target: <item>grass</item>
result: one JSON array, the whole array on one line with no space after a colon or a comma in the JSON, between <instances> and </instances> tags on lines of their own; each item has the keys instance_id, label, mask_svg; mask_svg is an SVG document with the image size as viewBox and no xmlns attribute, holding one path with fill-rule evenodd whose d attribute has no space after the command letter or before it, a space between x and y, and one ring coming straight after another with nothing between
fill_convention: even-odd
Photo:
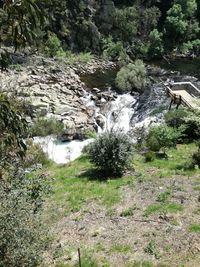
<instances>
[{"instance_id":1,"label":"grass","mask_svg":"<svg viewBox=\"0 0 200 267\"><path fill-rule=\"evenodd\" d=\"M130 207L124 210L120 213L120 216L123 217L133 216L135 210L138 209L135 205L134 207Z\"/></svg>"},{"instance_id":2,"label":"grass","mask_svg":"<svg viewBox=\"0 0 200 267\"><path fill-rule=\"evenodd\" d=\"M110 248L110 252L113 253L123 253L125 254L131 252L132 249L130 245L120 244L115 244Z\"/></svg>"},{"instance_id":3,"label":"grass","mask_svg":"<svg viewBox=\"0 0 200 267\"><path fill-rule=\"evenodd\" d=\"M109 179L105 180L98 176L98 173L96 173L92 165L85 156L83 156L69 165L63 166L53 166L52 169L53 176L55 177L54 190L54 200L58 205L62 205L66 212L74 212L79 211L83 204L94 201L100 204L104 205L108 208L119 202L121 200L120 189L123 186L128 185L126 184L134 185L134 177L126 177L118 179Z\"/></svg>"},{"instance_id":4,"label":"grass","mask_svg":"<svg viewBox=\"0 0 200 267\"><path fill-rule=\"evenodd\" d=\"M124 220L132 220L131 216L148 216L155 214L178 213L182 211L181 216L184 217L187 212L187 205L173 202L174 194L172 194L173 188L169 179L172 177L178 182L176 189L180 187L184 190L184 184L181 183L182 179L186 180L191 176L192 190L198 190L199 182L199 169L189 170L184 168L190 155L197 149L193 143L188 145L181 145L176 149L168 149L169 160L156 159L152 162L144 163L144 158L140 155L136 154L133 163L135 170L134 174L120 178L110 179L106 179L97 172L86 156L81 157L75 161L67 165L60 166L56 165L52 165L50 171L54 179L54 190L53 201L58 208L62 210L56 219L60 216L65 216L72 212L82 211L73 215L74 221L81 221L84 216L84 212L89 213L90 209L90 203L96 203L99 205L98 210L105 209L105 217L112 217L116 217L119 206L121 211L120 217L128 217ZM103 267L113 266L101 260L110 260L109 257L117 256L119 254L124 257L128 257L130 253L134 253L132 247L136 244L129 244L124 242L128 241L124 239L122 244L119 239L117 244L113 243L107 244L103 240L99 240L93 248L95 253L85 255L82 252L83 266L88 267L93 266ZM128 208L123 206L126 190L132 190L131 197L134 196L135 185L137 184L136 189L149 185L149 181L163 187L162 191L155 190L154 195L146 205L144 213L142 209L135 212L137 208L137 198L131 198ZM140 267L167 266L165 265L154 265L155 261L151 262L145 261L154 257L162 262L162 254L160 254L154 240L150 240L146 244L146 239L144 242L143 253L145 252L147 257L144 257L144 261L129 262L128 258L123 266L130 267ZM200 234L200 224L193 224L196 220L187 227L188 232ZM170 224L175 225L179 225L179 221L172 218ZM195 214L200 214L200 209L197 205L195 208ZM166 177L167 182L157 179ZM169 252L173 249L173 244ZM123 220L123 218L118 219Z\"/></svg>"},{"instance_id":5,"label":"grass","mask_svg":"<svg viewBox=\"0 0 200 267\"><path fill-rule=\"evenodd\" d=\"M161 213L163 214L168 213L175 213L179 212L183 210L183 207L181 205L174 203L162 203L160 204L153 204L148 206L145 211L144 215L147 216L152 215L150 214Z\"/></svg>"},{"instance_id":6,"label":"grass","mask_svg":"<svg viewBox=\"0 0 200 267\"><path fill-rule=\"evenodd\" d=\"M168 191L162 192L160 193L157 198L157 201L160 202L164 203L164 202L168 201L171 196L171 191L167 190Z\"/></svg>"},{"instance_id":7,"label":"grass","mask_svg":"<svg viewBox=\"0 0 200 267\"><path fill-rule=\"evenodd\" d=\"M190 177L194 175L198 172L198 169L191 169L187 168L189 161L189 159L196 150L196 145L194 144L189 144L185 145L179 145L176 150L176 148L167 149L166 152L168 156L168 160L166 160L155 158L156 159L150 162L144 162L144 157L139 155L135 156L134 164L135 168L139 171L144 175L152 177L151 173L149 176L149 171L150 169L154 169L154 177L162 178L177 175L188 176Z\"/></svg>"},{"instance_id":8,"label":"grass","mask_svg":"<svg viewBox=\"0 0 200 267\"><path fill-rule=\"evenodd\" d=\"M200 224L191 224L188 229L190 230L188 231L195 233L199 233L200 235Z\"/></svg>"}]
</instances>

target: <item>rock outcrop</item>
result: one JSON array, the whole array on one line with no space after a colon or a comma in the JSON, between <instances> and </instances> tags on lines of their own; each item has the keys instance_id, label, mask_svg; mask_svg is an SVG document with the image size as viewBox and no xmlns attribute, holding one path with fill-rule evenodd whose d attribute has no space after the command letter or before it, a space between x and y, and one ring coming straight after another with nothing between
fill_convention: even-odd
<instances>
[{"instance_id":1,"label":"rock outcrop","mask_svg":"<svg viewBox=\"0 0 200 267\"><path fill-rule=\"evenodd\" d=\"M111 100L111 96L104 93L97 89L92 93L89 92L77 73L82 71L83 67L73 67L73 68L55 60L46 59L41 57L32 57L31 62L25 63L28 65L16 65L14 69L0 73L0 90L9 95L14 95L25 102L28 107L27 117L28 121L34 120L36 117L41 116L52 117L63 122L65 126L65 130L62 136L62 141L69 141L73 139L84 139L86 132L96 131L99 125L103 126L103 123L98 120L98 123L96 122L94 105L100 106L103 102ZM94 72L101 64L96 63L93 67L89 63L88 72ZM95 104L91 105L92 100Z\"/></svg>"}]
</instances>

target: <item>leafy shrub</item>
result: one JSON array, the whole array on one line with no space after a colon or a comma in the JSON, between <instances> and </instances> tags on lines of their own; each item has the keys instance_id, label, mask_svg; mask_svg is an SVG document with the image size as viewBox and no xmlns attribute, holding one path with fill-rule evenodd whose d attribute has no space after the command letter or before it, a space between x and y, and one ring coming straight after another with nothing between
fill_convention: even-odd
<instances>
[{"instance_id":1,"label":"leafy shrub","mask_svg":"<svg viewBox=\"0 0 200 267\"><path fill-rule=\"evenodd\" d=\"M195 167L193 166L198 165L200 168L200 141L197 142L198 149L192 156L192 166Z\"/></svg>"},{"instance_id":2,"label":"leafy shrub","mask_svg":"<svg viewBox=\"0 0 200 267\"><path fill-rule=\"evenodd\" d=\"M140 60L136 60L133 65L132 63L131 63L126 66L122 67L118 73L116 78L115 81L117 88L122 92L126 92L134 90L141 92L143 91L146 84L147 77L146 76L146 71L144 63Z\"/></svg>"},{"instance_id":3,"label":"leafy shrub","mask_svg":"<svg viewBox=\"0 0 200 267\"><path fill-rule=\"evenodd\" d=\"M0 266L14 266L18 267L22 266L26 267L35 266L41 266L42 257L47 245L47 234L48 230L44 226L42 222L42 215L41 217L42 206L45 196L49 189L46 186L46 180L44 176L34 176L28 177L21 173L15 170L12 177L9 176L10 180L9 184L6 184L0 181L0 230Z\"/></svg>"},{"instance_id":4,"label":"leafy shrub","mask_svg":"<svg viewBox=\"0 0 200 267\"><path fill-rule=\"evenodd\" d=\"M200 120L199 113L190 111L186 117L184 118L184 122L181 129L183 134L184 134L184 138L188 140L186 141L192 141L200 139Z\"/></svg>"},{"instance_id":5,"label":"leafy shrub","mask_svg":"<svg viewBox=\"0 0 200 267\"><path fill-rule=\"evenodd\" d=\"M118 60L122 54L123 53L125 53L122 42L118 41L119 42L114 42L112 38L113 37L108 37L108 38L103 40L103 55L104 57L109 59L110 60Z\"/></svg>"},{"instance_id":6,"label":"leafy shrub","mask_svg":"<svg viewBox=\"0 0 200 267\"><path fill-rule=\"evenodd\" d=\"M50 119L38 118L34 123L30 129L31 135L34 136L42 136L44 137L50 135L60 135L62 132L64 128L64 126L62 122L52 119Z\"/></svg>"},{"instance_id":7,"label":"leafy shrub","mask_svg":"<svg viewBox=\"0 0 200 267\"><path fill-rule=\"evenodd\" d=\"M152 151L156 152L160 150L161 149L161 145L156 137L156 135L155 137L153 133L152 135L150 135L147 139L147 147ZM149 156L148 154L147 157ZM146 155L145 156L146 158Z\"/></svg>"},{"instance_id":8,"label":"leafy shrub","mask_svg":"<svg viewBox=\"0 0 200 267\"><path fill-rule=\"evenodd\" d=\"M185 109L181 108L179 109L167 112L165 115L165 121L168 126L176 128L180 127L184 122L184 118L186 117L188 113Z\"/></svg>"},{"instance_id":9,"label":"leafy shrub","mask_svg":"<svg viewBox=\"0 0 200 267\"><path fill-rule=\"evenodd\" d=\"M26 168L26 167L30 167L39 163L39 164L46 165L50 163L50 159L49 161L48 156L43 150L42 147L38 144L34 144L31 139L26 142L27 147L26 154L24 158L23 166Z\"/></svg>"},{"instance_id":10,"label":"leafy shrub","mask_svg":"<svg viewBox=\"0 0 200 267\"><path fill-rule=\"evenodd\" d=\"M150 42L149 50L148 53L149 51L149 56L152 57L161 57L164 51L162 39L162 33L161 33L156 29L154 29L154 30L150 32L149 38Z\"/></svg>"},{"instance_id":11,"label":"leafy shrub","mask_svg":"<svg viewBox=\"0 0 200 267\"><path fill-rule=\"evenodd\" d=\"M75 54L69 51L67 51L65 57L65 62L70 65L73 65L81 63L87 63L91 62L94 58L94 54L93 56L90 52L85 53L87 52L82 52L78 54Z\"/></svg>"},{"instance_id":12,"label":"leafy shrub","mask_svg":"<svg viewBox=\"0 0 200 267\"><path fill-rule=\"evenodd\" d=\"M60 53L63 52L64 52L62 48L61 42L55 33L49 32L48 33L48 40L46 42L45 46L44 51L46 55L51 57L55 56Z\"/></svg>"},{"instance_id":13,"label":"leafy shrub","mask_svg":"<svg viewBox=\"0 0 200 267\"><path fill-rule=\"evenodd\" d=\"M96 167L100 170L106 175L117 176L121 176L126 169L130 166L133 154L133 145L128 135L121 132L110 131L110 132L104 133L97 138L94 143L91 144L88 148L88 154L91 162L95 164Z\"/></svg>"},{"instance_id":14,"label":"leafy shrub","mask_svg":"<svg viewBox=\"0 0 200 267\"><path fill-rule=\"evenodd\" d=\"M146 139L147 146L148 146L150 150L154 151L158 151L161 148L172 147L176 145L181 135L181 134L178 130L168 126L164 124L163 125L157 126L150 128L149 132Z\"/></svg>"},{"instance_id":15,"label":"leafy shrub","mask_svg":"<svg viewBox=\"0 0 200 267\"><path fill-rule=\"evenodd\" d=\"M167 125L178 129L179 132L181 132L181 138L182 142L188 142L200 139L200 124L199 113L195 111L190 111L185 109L181 109L179 110L167 112L165 116L165 121Z\"/></svg>"},{"instance_id":16,"label":"leafy shrub","mask_svg":"<svg viewBox=\"0 0 200 267\"><path fill-rule=\"evenodd\" d=\"M155 158L155 153L153 151L149 151L147 152L146 152L144 156L145 156L145 162L152 162Z\"/></svg>"}]
</instances>

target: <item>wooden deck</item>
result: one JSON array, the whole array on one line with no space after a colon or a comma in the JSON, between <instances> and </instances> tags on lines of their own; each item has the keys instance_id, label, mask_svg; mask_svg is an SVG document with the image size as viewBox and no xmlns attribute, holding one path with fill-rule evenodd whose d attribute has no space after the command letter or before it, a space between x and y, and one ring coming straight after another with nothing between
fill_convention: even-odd
<instances>
[{"instance_id":1,"label":"wooden deck","mask_svg":"<svg viewBox=\"0 0 200 267\"><path fill-rule=\"evenodd\" d=\"M182 104L183 105L195 110L200 110L200 90L191 83L187 82L183 83L174 83L174 84L170 86L172 87L166 86L168 95L171 99L170 108L168 109L171 109L172 104L177 104L177 107Z\"/></svg>"}]
</instances>

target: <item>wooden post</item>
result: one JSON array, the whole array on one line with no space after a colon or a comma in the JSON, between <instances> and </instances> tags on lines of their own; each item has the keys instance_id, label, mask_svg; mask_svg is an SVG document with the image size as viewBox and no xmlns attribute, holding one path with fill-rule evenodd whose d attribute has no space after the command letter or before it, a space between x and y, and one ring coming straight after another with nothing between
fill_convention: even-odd
<instances>
[{"instance_id":1,"label":"wooden post","mask_svg":"<svg viewBox=\"0 0 200 267\"><path fill-rule=\"evenodd\" d=\"M171 108L173 102L173 98L170 103L169 110L170 112Z\"/></svg>"},{"instance_id":2,"label":"wooden post","mask_svg":"<svg viewBox=\"0 0 200 267\"><path fill-rule=\"evenodd\" d=\"M78 248L78 253L79 263L79 267L82 267L81 260L81 255L80 248Z\"/></svg>"}]
</instances>

